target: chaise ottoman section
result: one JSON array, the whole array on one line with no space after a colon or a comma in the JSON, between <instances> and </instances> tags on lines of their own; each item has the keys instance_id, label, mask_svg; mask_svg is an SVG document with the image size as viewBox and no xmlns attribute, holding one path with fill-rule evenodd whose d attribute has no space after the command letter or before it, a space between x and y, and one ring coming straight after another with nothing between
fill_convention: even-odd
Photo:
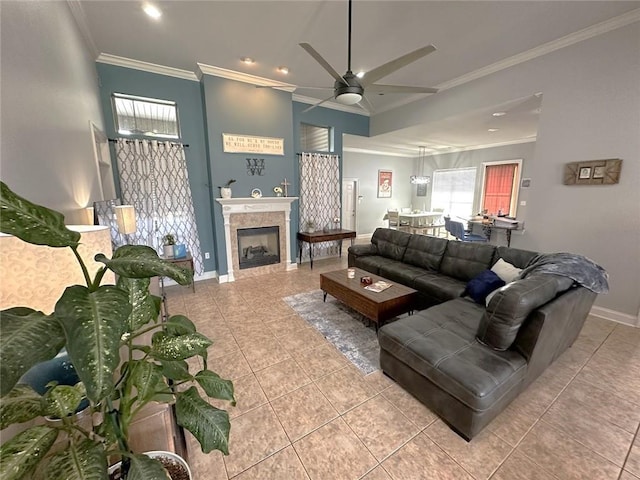
<instances>
[{"instance_id":1,"label":"chaise ottoman section","mask_svg":"<svg viewBox=\"0 0 640 480\"><path fill-rule=\"evenodd\" d=\"M498 351L490 350L476 341L476 333L484 312L484 308L465 298L458 298L433 307L397 322L388 324L379 330L379 341L381 349L380 363L383 370L404 388L429 407L464 437L470 439L505 408L518 394L527 370L526 359L514 350Z\"/></svg>"}]
</instances>

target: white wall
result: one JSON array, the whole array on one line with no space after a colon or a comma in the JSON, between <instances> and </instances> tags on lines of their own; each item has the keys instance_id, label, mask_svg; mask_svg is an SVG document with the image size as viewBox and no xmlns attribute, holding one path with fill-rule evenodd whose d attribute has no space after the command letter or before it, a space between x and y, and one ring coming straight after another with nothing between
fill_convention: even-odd
<instances>
[{"instance_id":1,"label":"white wall","mask_svg":"<svg viewBox=\"0 0 640 480\"><path fill-rule=\"evenodd\" d=\"M413 159L400 157L350 152L344 151L343 156L343 178L357 178L359 182L359 195L363 197L357 206L356 229L358 235L372 234L377 227L387 227L387 222L383 218L388 209L410 207L412 200L412 191L416 187L410 184L410 177L413 173ZM377 177L379 169L393 170L392 198L377 198ZM419 207L415 204L414 209Z\"/></svg>"},{"instance_id":2,"label":"white wall","mask_svg":"<svg viewBox=\"0 0 640 480\"><path fill-rule=\"evenodd\" d=\"M527 233L516 240L515 246L544 252L567 251L585 255L603 266L610 274L610 294L597 296L596 304L599 308L612 310L610 317L629 323L637 323L640 306L640 54L640 23L635 23L429 97L421 102L386 112L371 119L372 135L446 117L478 108L487 107L537 92L544 93L533 162L528 162L526 175L533 180L528 193L526 218ZM563 166L568 162L621 157L623 164L620 184L611 186L566 186L562 184Z\"/></svg>"},{"instance_id":3,"label":"white wall","mask_svg":"<svg viewBox=\"0 0 640 480\"><path fill-rule=\"evenodd\" d=\"M1 124L0 177L11 189L33 201L63 212L68 223L78 222L78 211L99 198L99 187L89 127L90 120L101 128L103 124L98 92L98 82L93 60L89 55L66 2L0 2L1 34Z\"/></svg>"}]
</instances>

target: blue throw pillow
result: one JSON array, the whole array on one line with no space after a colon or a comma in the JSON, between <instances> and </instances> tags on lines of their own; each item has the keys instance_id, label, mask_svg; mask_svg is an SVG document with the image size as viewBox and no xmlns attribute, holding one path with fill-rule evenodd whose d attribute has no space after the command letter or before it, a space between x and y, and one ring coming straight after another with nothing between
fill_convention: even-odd
<instances>
[{"instance_id":1,"label":"blue throw pillow","mask_svg":"<svg viewBox=\"0 0 640 480\"><path fill-rule=\"evenodd\" d=\"M488 294L497 289L505 285L505 283L496 273L491 270L485 270L469 281L466 286L465 294L471 297L475 302L483 305Z\"/></svg>"}]
</instances>

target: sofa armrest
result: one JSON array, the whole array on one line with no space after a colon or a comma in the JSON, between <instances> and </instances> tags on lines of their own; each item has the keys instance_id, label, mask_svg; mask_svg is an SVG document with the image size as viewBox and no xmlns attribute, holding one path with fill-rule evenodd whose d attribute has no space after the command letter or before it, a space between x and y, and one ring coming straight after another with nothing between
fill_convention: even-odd
<instances>
[{"instance_id":1,"label":"sofa armrest","mask_svg":"<svg viewBox=\"0 0 640 480\"><path fill-rule=\"evenodd\" d=\"M377 255L378 251L376 245L372 244L362 244L360 245L353 245L349 247L348 252L348 266L350 267L354 266L355 262L355 258L362 256L366 256Z\"/></svg>"}]
</instances>

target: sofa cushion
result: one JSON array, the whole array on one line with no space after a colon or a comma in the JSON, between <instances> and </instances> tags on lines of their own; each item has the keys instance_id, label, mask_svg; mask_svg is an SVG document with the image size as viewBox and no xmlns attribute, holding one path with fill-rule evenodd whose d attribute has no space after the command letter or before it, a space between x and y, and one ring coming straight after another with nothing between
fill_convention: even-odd
<instances>
[{"instance_id":1,"label":"sofa cushion","mask_svg":"<svg viewBox=\"0 0 640 480\"><path fill-rule=\"evenodd\" d=\"M469 281L466 286L464 294L469 296L477 303L484 305L486 297L492 292L505 285L505 281L498 276L493 270L485 270Z\"/></svg>"},{"instance_id":2,"label":"sofa cushion","mask_svg":"<svg viewBox=\"0 0 640 480\"><path fill-rule=\"evenodd\" d=\"M400 262L395 262L393 263L386 263L380 266L378 274L386 278L410 287L414 279L425 274L426 269Z\"/></svg>"},{"instance_id":3,"label":"sofa cushion","mask_svg":"<svg viewBox=\"0 0 640 480\"><path fill-rule=\"evenodd\" d=\"M484 270L489 269L495 252L495 247L491 245L456 241L449 241L446 248L439 270L442 274L467 282Z\"/></svg>"},{"instance_id":4,"label":"sofa cushion","mask_svg":"<svg viewBox=\"0 0 640 480\"><path fill-rule=\"evenodd\" d=\"M422 275L414 279L411 287L439 302L443 302L449 300L462 296L466 287L466 283L462 281L436 273L427 272Z\"/></svg>"},{"instance_id":5,"label":"sofa cushion","mask_svg":"<svg viewBox=\"0 0 640 480\"><path fill-rule=\"evenodd\" d=\"M360 268L374 274L380 274L380 266L388 264L396 264L400 262L382 256L376 255L369 255L367 256L355 257L352 266Z\"/></svg>"},{"instance_id":6,"label":"sofa cushion","mask_svg":"<svg viewBox=\"0 0 640 480\"><path fill-rule=\"evenodd\" d=\"M503 246L498 246L496 249L496 254L495 259L496 261L501 258L505 261L521 269L525 268L528 264L538 253L526 250L519 249Z\"/></svg>"},{"instance_id":7,"label":"sofa cushion","mask_svg":"<svg viewBox=\"0 0 640 480\"><path fill-rule=\"evenodd\" d=\"M407 246L403 259L405 263L431 270L438 270L448 242L446 239L423 235L412 235Z\"/></svg>"},{"instance_id":8,"label":"sofa cushion","mask_svg":"<svg viewBox=\"0 0 640 480\"><path fill-rule=\"evenodd\" d=\"M403 257L411 235L409 233L391 229L377 228L372 237L371 242L377 246L378 255L395 260L401 261Z\"/></svg>"},{"instance_id":9,"label":"sofa cushion","mask_svg":"<svg viewBox=\"0 0 640 480\"><path fill-rule=\"evenodd\" d=\"M475 341L475 332L483 315L484 308L467 299L459 298L433 307L384 326L379 331L379 342L382 349L420 374L457 399L476 411L486 410L510 390L518 386L526 374L526 361L520 354L514 351L498 352L487 348Z\"/></svg>"},{"instance_id":10,"label":"sofa cushion","mask_svg":"<svg viewBox=\"0 0 640 480\"><path fill-rule=\"evenodd\" d=\"M498 277L502 279L506 283L511 282L519 278L522 269L516 267L512 264L507 262L503 259L499 258L497 262L491 267L491 271L495 272Z\"/></svg>"},{"instance_id":11,"label":"sofa cushion","mask_svg":"<svg viewBox=\"0 0 640 480\"><path fill-rule=\"evenodd\" d=\"M530 312L553 299L557 294L570 288L574 281L569 278L556 275L538 274L512 282L498 290L487 306L478 330L477 337L479 341L497 350L505 350L509 348L517 336L518 331Z\"/></svg>"}]
</instances>

